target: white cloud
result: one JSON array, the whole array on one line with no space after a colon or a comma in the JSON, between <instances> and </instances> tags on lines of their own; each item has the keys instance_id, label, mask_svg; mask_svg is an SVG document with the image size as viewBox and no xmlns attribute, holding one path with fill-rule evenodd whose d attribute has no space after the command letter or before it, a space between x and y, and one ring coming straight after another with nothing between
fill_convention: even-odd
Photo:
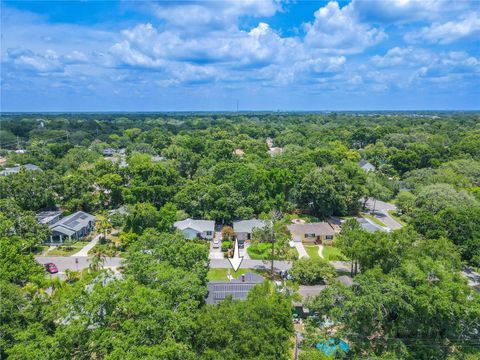
<instances>
[{"instance_id":1,"label":"white cloud","mask_svg":"<svg viewBox=\"0 0 480 360\"><path fill-rule=\"evenodd\" d=\"M306 23L304 26L306 31L305 40L306 45L329 52L344 53L358 53L369 47L378 43L387 37L386 33L381 29L376 28L364 23L359 22L352 12L352 7L348 5L341 8L337 2L333 1L313 13L315 18L313 23Z\"/></svg>"},{"instance_id":2,"label":"white cloud","mask_svg":"<svg viewBox=\"0 0 480 360\"><path fill-rule=\"evenodd\" d=\"M478 42L478 38L480 35L480 13L470 13L462 18L461 20L455 21L450 21L443 23L435 23L428 27L424 27L418 31L414 31L410 32L405 35L405 40L412 43L426 41L431 43L448 44L461 39L472 38Z\"/></svg>"},{"instance_id":3,"label":"white cloud","mask_svg":"<svg viewBox=\"0 0 480 360\"><path fill-rule=\"evenodd\" d=\"M477 6L476 0L463 0L459 1L437 0L353 0L350 6L353 12L360 20L364 21L384 23L434 20L457 15L462 13Z\"/></svg>"},{"instance_id":4,"label":"white cloud","mask_svg":"<svg viewBox=\"0 0 480 360\"><path fill-rule=\"evenodd\" d=\"M247 15L253 17L269 17L274 15L277 11L281 10L281 2L272 0L225 0L221 1L206 1L194 3L174 4L166 2L151 5L153 12L158 18L163 20L171 26L175 26L183 32L187 32L191 33L196 31L200 28L205 31L209 31L236 27L240 16Z\"/></svg>"}]
</instances>

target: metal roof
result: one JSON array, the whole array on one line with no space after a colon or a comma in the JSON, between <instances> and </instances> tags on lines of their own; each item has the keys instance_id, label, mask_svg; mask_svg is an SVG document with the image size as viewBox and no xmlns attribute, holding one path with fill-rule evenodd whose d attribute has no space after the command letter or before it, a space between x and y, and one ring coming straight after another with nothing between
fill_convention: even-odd
<instances>
[{"instance_id":1,"label":"metal roof","mask_svg":"<svg viewBox=\"0 0 480 360\"><path fill-rule=\"evenodd\" d=\"M25 168L27 170L41 171L42 169L39 167L33 164L24 164L26 165L14 166L16 167L7 168L4 170L0 172L0 176L6 176L14 173L18 173L19 172L21 168Z\"/></svg>"},{"instance_id":2,"label":"metal roof","mask_svg":"<svg viewBox=\"0 0 480 360\"><path fill-rule=\"evenodd\" d=\"M235 233L252 233L252 232L254 228L258 228L260 229L265 227L266 223L266 221L257 219L252 219L248 220L244 220L233 222L233 229Z\"/></svg>"},{"instance_id":3,"label":"metal roof","mask_svg":"<svg viewBox=\"0 0 480 360\"><path fill-rule=\"evenodd\" d=\"M78 212L72 214L61 219L57 222L51 225L50 227L53 231L55 227L60 226L70 229L76 232L87 226L89 222L94 222L96 218L92 215L79 210Z\"/></svg>"}]
</instances>

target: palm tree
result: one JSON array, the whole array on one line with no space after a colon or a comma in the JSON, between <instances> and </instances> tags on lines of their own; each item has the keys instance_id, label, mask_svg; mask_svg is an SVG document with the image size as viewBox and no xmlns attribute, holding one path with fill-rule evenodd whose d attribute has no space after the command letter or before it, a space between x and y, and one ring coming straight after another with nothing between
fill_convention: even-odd
<instances>
[{"instance_id":1,"label":"palm tree","mask_svg":"<svg viewBox=\"0 0 480 360\"><path fill-rule=\"evenodd\" d=\"M106 212L102 212L98 217L96 223L96 224L98 231L103 233L103 236L106 241L106 235L108 231L112 228L112 225Z\"/></svg>"},{"instance_id":2,"label":"palm tree","mask_svg":"<svg viewBox=\"0 0 480 360\"><path fill-rule=\"evenodd\" d=\"M89 269L92 271L97 271L101 270L104 266L106 261L107 256L105 252L101 249L99 249L94 252L90 262Z\"/></svg>"}]
</instances>

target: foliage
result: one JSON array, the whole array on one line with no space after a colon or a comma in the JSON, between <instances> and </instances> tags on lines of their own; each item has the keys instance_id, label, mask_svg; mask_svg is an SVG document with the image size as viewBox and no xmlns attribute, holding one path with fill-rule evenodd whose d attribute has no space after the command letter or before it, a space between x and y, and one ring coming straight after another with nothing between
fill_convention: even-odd
<instances>
[{"instance_id":1,"label":"foliage","mask_svg":"<svg viewBox=\"0 0 480 360\"><path fill-rule=\"evenodd\" d=\"M303 285L314 285L323 284L327 283L335 277L335 271L331 265L326 262L308 258L301 258L293 263L290 273L292 275L293 279Z\"/></svg>"}]
</instances>

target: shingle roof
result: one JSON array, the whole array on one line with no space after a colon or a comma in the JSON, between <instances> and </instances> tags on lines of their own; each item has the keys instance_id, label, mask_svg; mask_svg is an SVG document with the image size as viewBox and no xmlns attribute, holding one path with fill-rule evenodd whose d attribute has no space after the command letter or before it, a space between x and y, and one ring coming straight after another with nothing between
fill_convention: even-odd
<instances>
[{"instance_id":1,"label":"shingle roof","mask_svg":"<svg viewBox=\"0 0 480 360\"><path fill-rule=\"evenodd\" d=\"M233 229L235 233L252 233L253 229L256 228L264 228L266 224L266 221L257 219L251 219L249 220L245 220L237 221L233 223Z\"/></svg>"},{"instance_id":2,"label":"shingle roof","mask_svg":"<svg viewBox=\"0 0 480 360\"><path fill-rule=\"evenodd\" d=\"M334 235L335 232L331 225L326 222L315 222L317 223L294 224L289 225L288 228L291 233L314 233L318 235Z\"/></svg>"},{"instance_id":3,"label":"shingle roof","mask_svg":"<svg viewBox=\"0 0 480 360\"><path fill-rule=\"evenodd\" d=\"M190 228L199 232L210 231L214 232L215 225L215 221L211 220L197 220L189 218L186 219L181 221L178 221L174 223L174 227L181 230L186 230L184 229Z\"/></svg>"},{"instance_id":4,"label":"shingle roof","mask_svg":"<svg viewBox=\"0 0 480 360\"><path fill-rule=\"evenodd\" d=\"M257 274L253 273L244 274L244 278L243 282L241 276L237 279L230 282L209 282L207 285L208 291L208 295L206 299L206 304L217 304L229 296L231 296L233 299L242 300L246 299L249 291L256 285L263 282L263 277Z\"/></svg>"}]
</instances>

